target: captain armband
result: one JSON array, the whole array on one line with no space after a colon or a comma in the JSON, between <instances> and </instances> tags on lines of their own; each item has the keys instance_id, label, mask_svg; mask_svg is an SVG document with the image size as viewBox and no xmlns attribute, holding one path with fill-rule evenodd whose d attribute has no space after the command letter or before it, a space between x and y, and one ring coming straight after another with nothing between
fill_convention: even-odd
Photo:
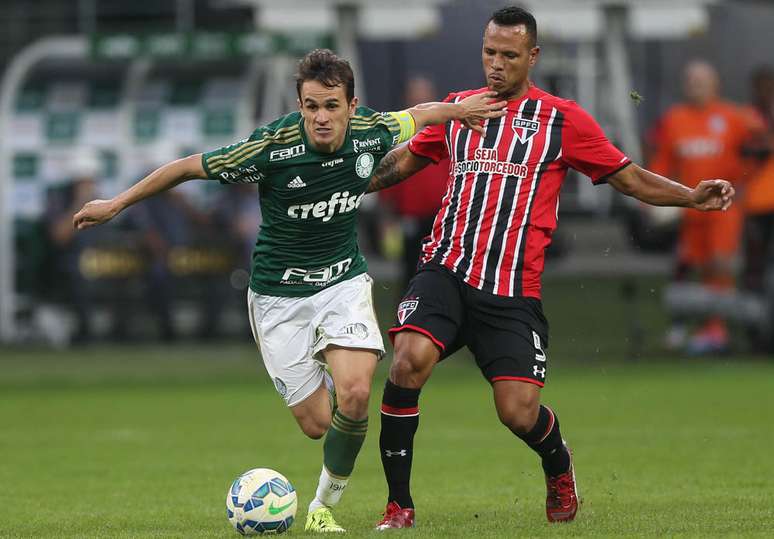
<instances>
[{"instance_id":1,"label":"captain armband","mask_svg":"<svg viewBox=\"0 0 774 539\"><path fill-rule=\"evenodd\" d=\"M400 129L399 133L395 135L393 142L395 144L399 144L408 140L416 133L416 124L412 115L407 111L402 111L398 112L389 112L384 114L397 122Z\"/></svg>"}]
</instances>

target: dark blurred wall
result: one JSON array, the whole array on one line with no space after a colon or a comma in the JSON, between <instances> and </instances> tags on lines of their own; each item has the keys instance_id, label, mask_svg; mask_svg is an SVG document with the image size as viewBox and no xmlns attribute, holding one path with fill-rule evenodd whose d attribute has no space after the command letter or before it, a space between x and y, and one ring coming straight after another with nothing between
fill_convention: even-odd
<instances>
[{"instance_id":1,"label":"dark blurred wall","mask_svg":"<svg viewBox=\"0 0 774 539\"><path fill-rule=\"evenodd\" d=\"M685 61L702 55L716 64L721 72L725 96L740 101L747 99L748 76L753 67L762 63L774 63L774 0L737 0L710 6L711 22L708 32L685 40L640 42L631 44L633 85L646 99L638 109L641 129L647 128L653 119L680 97L680 70ZM438 34L411 41L361 41L362 63L369 105L378 109L401 108L402 90L408 77L420 73L433 79L443 96L446 92L481 85L480 48L483 27L491 12L508 2L495 0L452 0L442 11L442 21ZM94 6L94 26L99 32L175 30L177 23L175 12L176 0L0 0L0 69L4 68L9 58L25 46L46 35L75 33L87 26L77 17L89 4ZM254 24L250 7L213 8L217 3L210 0L192 0L195 10L191 22L197 30L246 30ZM546 48L556 50L558 43L546 43ZM542 76L538 66L537 77Z\"/></svg>"},{"instance_id":2,"label":"dark blurred wall","mask_svg":"<svg viewBox=\"0 0 774 539\"><path fill-rule=\"evenodd\" d=\"M680 40L636 42L630 44L633 85L646 99L638 109L642 131L666 108L680 98L681 89L680 78L681 68L690 58L703 57L716 64L722 76L724 95L736 101L748 100L748 77L754 67L763 63L774 64L774 0L732 1L710 6L710 25L706 33ZM361 47L369 105L381 109L401 107L402 90L406 79L415 73L421 73L431 78L442 93L482 85L480 49L484 25L492 11L508 3L488 0L478 2L457 0L444 7L440 32L424 39L405 42L361 41ZM555 49L560 44L543 42L544 48ZM535 76L542 77L539 64Z\"/></svg>"}]
</instances>

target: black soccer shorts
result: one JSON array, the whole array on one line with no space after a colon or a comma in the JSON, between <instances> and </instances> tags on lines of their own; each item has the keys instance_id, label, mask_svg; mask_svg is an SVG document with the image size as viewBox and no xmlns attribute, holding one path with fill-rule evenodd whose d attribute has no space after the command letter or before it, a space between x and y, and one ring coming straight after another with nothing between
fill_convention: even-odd
<instances>
[{"instance_id":1,"label":"black soccer shorts","mask_svg":"<svg viewBox=\"0 0 774 539\"><path fill-rule=\"evenodd\" d=\"M499 380L512 380L528 382L543 387L546 379L547 369L548 324L543 313L541 300L528 297L504 297L481 291L466 284L460 277L439 264L429 263L421 266L410 282L406 293L398 306L396 323L388 332L393 341L396 333L409 330L420 333L430 338L441 351L442 360L465 345L470 349L484 377L492 383Z\"/></svg>"}]
</instances>

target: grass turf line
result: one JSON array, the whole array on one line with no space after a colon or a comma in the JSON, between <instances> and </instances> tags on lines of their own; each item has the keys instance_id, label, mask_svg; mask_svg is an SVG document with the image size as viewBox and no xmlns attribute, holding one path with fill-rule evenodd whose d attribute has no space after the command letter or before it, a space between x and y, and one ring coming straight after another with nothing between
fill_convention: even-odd
<instances>
[{"instance_id":1,"label":"grass turf line","mask_svg":"<svg viewBox=\"0 0 774 539\"><path fill-rule=\"evenodd\" d=\"M421 396L421 428L417 438L413 487L419 525L411 537L616 536L768 536L774 516L774 466L771 459L774 366L760 361L643 362L623 365L595 361L554 363L544 397L560 414L564 434L574 449L583 505L577 521L570 525L548 525L543 512L544 482L537 458L497 422L489 387L464 355L440 366ZM173 347L132 349L99 348L64 352L4 351L0 366L0 537L236 537L225 519L224 498L231 479L251 467L266 466L278 469L292 481L300 494L298 519L291 536L302 537L305 507L313 494L321 460L321 444L303 437L257 362L254 347ZM346 495L335 516L355 536L377 536L370 531L385 503L385 489L378 453L378 403L387 365L380 366L372 400L372 427Z\"/></svg>"}]
</instances>

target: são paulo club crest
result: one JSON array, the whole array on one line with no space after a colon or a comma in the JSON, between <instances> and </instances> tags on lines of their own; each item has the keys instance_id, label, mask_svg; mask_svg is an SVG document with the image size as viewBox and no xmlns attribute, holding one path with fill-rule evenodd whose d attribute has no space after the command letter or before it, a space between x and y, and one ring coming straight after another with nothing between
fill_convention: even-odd
<instances>
[{"instance_id":1,"label":"s\u00e3o paulo club crest","mask_svg":"<svg viewBox=\"0 0 774 539\"><path fill-rule=\"evenodd\" d=\"M419 302L419 297L410 298L403 301L399 304L397 312L397 317L400 324L404 324L404 323L411 315L417 309Z\"/></svg>"},{"instance_id":2,"label":"s\u00e3o paulo club crest","mask_svg":"<svg viewBox=\"0 0 774 539\"><path fill-rule=\"evenodd\" d=\"M513 118L512 125L516 137L519 142L525 143L537 133L540 127L540 122L526 119L517 116Z\"/></svg>"}]
</instances>

